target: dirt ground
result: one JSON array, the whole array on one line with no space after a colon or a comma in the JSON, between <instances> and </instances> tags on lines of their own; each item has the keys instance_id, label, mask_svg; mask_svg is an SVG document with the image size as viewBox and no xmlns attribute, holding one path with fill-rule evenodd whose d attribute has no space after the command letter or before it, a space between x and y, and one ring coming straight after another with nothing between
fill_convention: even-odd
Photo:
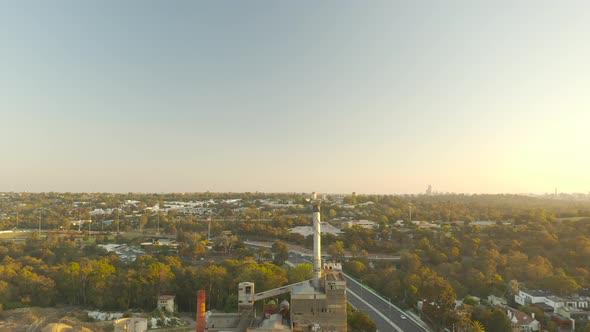
<instances>
[{"instance_id":1,"label":"dirt ground","mask_svg":"<svg viewBox=\"0 0 590 332\"><path fill-rule=\"evenodd\" d=\"M33 307L31 308L22 308L10 310L5 310L0 316L0 331L5 332L89 332L93 331L100 332L109 332L113 331L113 326L112 321L102 322L89 322L85 321L86 313L82 310L70 308L43 308Z\"/></svg>"},{"instance_id":2,"label":"dirt ground","mask_svg":"<svg viewBox=\"0 0 590 332\"><path fill-rule=\"evenodd\" d=\"M28 327L34 323L40 318L50 314L57 310L52 308L18 308L20 309L9 310L5 310L0 316L0 331L15 332L26 331Z\"/></svg>"}]
</instances>

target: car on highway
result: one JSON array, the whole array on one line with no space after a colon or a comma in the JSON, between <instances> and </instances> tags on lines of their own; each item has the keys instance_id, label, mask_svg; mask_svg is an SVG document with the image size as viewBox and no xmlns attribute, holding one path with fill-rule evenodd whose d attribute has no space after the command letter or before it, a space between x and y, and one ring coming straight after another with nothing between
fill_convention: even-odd
<instances>
[{"instance_id":1,"label":"car on highway","mask_svg":"<svg viewBox=\"0 0 590 332\"><path fill-rule=\"evenodd\" d=\"M400 314L400 318L404 320L408 318L406 316L402 314L401 316Z\"/></svg>"}]
</instances>

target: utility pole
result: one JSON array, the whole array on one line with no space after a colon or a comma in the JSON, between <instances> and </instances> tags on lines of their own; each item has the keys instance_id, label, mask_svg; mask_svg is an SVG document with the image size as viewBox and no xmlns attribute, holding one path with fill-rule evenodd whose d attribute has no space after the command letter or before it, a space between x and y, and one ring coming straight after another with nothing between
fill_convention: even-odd
<instances>
[{"instance_id":1,"label":"utility pole","mask_svg":"<svg viewBox=\"0 0 590 332\"><path fill-rule=\"evenodd\" d=\"M207 240L208 245L210 241L210 237L211 223L211 219L209 216L208 221L208 227Z\"/></svg>"},{"instance_id":2,"label":"utility pole","mask_svg":"<svg viewBox=\"0 0 590 332\"><path fill-rule=\"evenodd\" d=\"M159 235L159 222L160 218L159 215L160 215L158 211L157 220L157 235Z\"/></svg>"},{"instance_id":3,"label":"utility pole","mask_svg":"<svg viewBox=\"0 0 590 332\"><path fill-rule=\"evenodd\" d=\"M409 204L409 210L410 224L412 221L412 206L413 205Z\"/></svg>"},{"instance_id":4,"label":"utility pole","mask_svg":"<svg viewBox=\"0 0 590 332\"><path fill-rule=\"evenodd\" d=\"M116 211L117 225L117 234L119 234L119 211L118 207Z\"/></svg>"},{"instance_id":5,"label":"utility pole","mask_svg":"<svg viewBox=\"0 0 590 332\"><path fill-rule=\"evenodd\" d=\"M41 227L41 218L42 216L40 211L39 218L38 233L40 239Z\"/></svg>"}]
</instances>

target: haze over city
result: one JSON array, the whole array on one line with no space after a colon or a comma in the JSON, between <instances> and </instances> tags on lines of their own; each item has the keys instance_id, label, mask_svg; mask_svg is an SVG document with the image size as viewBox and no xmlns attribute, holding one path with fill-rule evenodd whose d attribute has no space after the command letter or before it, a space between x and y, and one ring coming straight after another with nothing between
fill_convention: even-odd
<instances>
[{"instance_id":1,"label":"haze over city","mask_svg":"<svg viewBox=\"0 0 590 332\"><path fill-rule=\"evenodd\" d=\"M200 192L221 191L408 193L423 192L429 183L439 191L484 193L513 192L589 192L590 186L588 143L590 92L589 2L543 3L537 1L478 3L468 1L399 3L373 0L370 7L360 1L288 2L202 2L112 1L88 2L62 1L17 1L0 4L0 191Z\"/></svg>"}]
</instances>

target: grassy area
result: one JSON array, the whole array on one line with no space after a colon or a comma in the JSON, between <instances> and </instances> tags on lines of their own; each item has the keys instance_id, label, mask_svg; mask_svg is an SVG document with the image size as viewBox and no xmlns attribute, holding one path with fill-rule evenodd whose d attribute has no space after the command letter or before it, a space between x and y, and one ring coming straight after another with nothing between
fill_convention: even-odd
<instances>
[{"instance_id":1,"label":"grassy area","mask_svg":"<svg viewBox=\"0 0 590 332\"><path fill-rule=\"evenodd\" d=\"M590 217L570 217L568 218L558 218L559 221L573 221L573 222L585 220L583 221L590 221Z\"/></svg>"},{"instance_id":2,"label":"grassy area","mask_svg":"<svg viewBox=\"0 0 590 332\"><path fill-rule=\"evenodd\" d=\"M0 239L25 239L30 237L32 233L33 232L15 232L13 233L0 233Z\"/></svg>"},{"instance_id":3,"label":"grassy area","mask_svg":"<svg viewBox=\"0 0 590 332\"><path fill-rule=\"evenodd\" d=\"M96 239L95 237L90 237L86 236L76 239L82 244L94 244L96 243Z\"/></svg>"}]
</instances>

